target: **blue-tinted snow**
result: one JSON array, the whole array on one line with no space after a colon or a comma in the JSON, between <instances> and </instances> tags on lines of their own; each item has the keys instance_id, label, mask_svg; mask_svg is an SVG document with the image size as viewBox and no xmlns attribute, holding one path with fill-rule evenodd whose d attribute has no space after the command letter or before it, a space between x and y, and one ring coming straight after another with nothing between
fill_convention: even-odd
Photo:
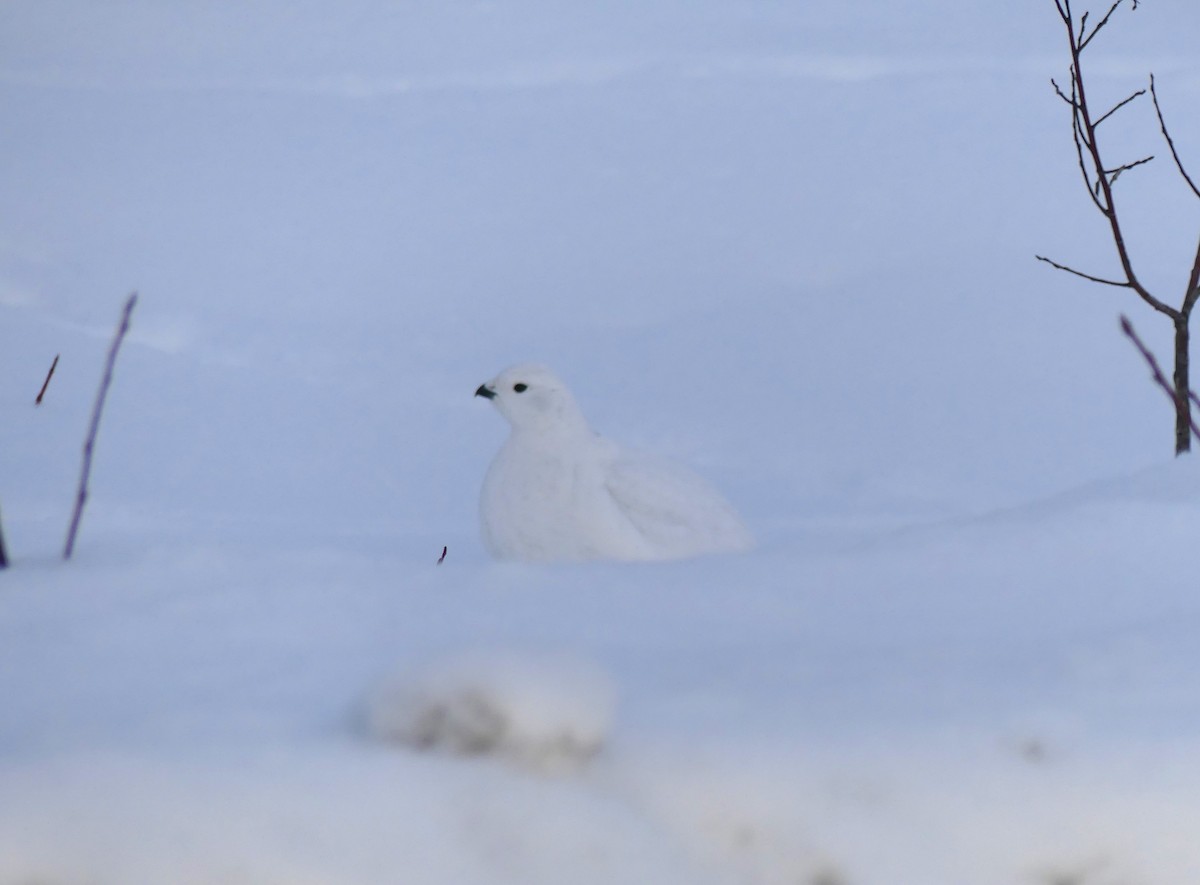
<instances>
[{"instance_id":1,"label":"blue-tinted snow","mask_svg":"<svg viewBox=\"0 0 1200 885\"><path fill-rule=\"evenodd\" d=\"M725 882L1173 884L1200 879L1195 558L1200 488L1194 464L1172 460L1169 407L1115 323L1123 310L1165 359L1170 328L1123 292L1096 287L1034 262L1037 251L1101 274L1114 272L1110 243L1078 180L1064 110L1047 83L1066 68L1053 5L638 3L583 7L537 2L174 4L64 0L0 5L0 411L0 502L13 569L0 574L0 882ZM477 539L475 498L505 426L469 394L500 366L528 358L553 364L606 435L691 463L737 504L764 543L754 555L650 566L519 567L490 564ZM607 672L619 695L608 746L584 773L548 780L484 759L417 753L371 740L363 724L365 699L390 674L453 654L570 653ZM1200 169L1198 8L1180 3L1123 9L1092 52L1096 101L1118 101L1154 71L1179 149ZM1108 124L1114 155L1161 157L1121 179L1122 210L1147 283L1175 302L1195 248L1200 212L1167 160L1149 105ZM142 293L107 407L76 561L59 563L86 420L122 297ZM63 356L42 407L31 404L55 353Z\"/></svg>"}]
</instances>

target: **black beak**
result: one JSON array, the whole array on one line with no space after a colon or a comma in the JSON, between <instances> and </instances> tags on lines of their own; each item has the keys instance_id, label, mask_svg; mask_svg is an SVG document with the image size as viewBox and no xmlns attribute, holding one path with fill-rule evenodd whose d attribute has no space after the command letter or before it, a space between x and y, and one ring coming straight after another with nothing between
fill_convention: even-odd
<instances>
[{"instance_id":1,"label":"black beak","mask_svg":"<svg viewBox=\"0 0 1200 885\"><path fill-rule=\"evenodd\" d=\"M481 384L475 392L474 396L481 396L492 400L496 395L495 391L485 385Z\"/></svg>"}]
</instances>

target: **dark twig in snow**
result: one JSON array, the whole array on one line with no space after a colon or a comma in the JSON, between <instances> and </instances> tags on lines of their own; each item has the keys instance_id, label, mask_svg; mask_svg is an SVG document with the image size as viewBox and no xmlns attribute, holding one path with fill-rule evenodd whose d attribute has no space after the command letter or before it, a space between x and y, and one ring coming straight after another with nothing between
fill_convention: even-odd
<instances>
[{"instance_id":1,"label":"dark twig in snow","mask_svg":"<svg viewBox=\"0 0 1200 885\"><path fill-rule=\"evenodd\" d=\"M42 386L35 400L35 405L40 405L56 368L60 355L56 355L53 360Z\"/></svg>"},{"instance_id":2,"label":"dark twig in snow","mask_svg":"<svg viewBox=\"0 0 1200 885\"><path fill-rule=\"evenodd\" d=\"M8 559L3 534L2 525L0 525L0 570L8 567Z\"/></svg>"},{"instance_id":3,"label":"dark twig in snow","mask_svg":"<svg viewBox=\"0 0 1200 885\"><path fill-rule=\"evenodd\" d=\"M63 553L64 560L69 560L72 553L83 509L88 496L88 484L95 441L108 389L111 383L114 366L120 346L129 327L131 314L137 300L137 293L133 292L128 298L124 306L120 322L108 354L104 374L97 394L83 451L82 467L74 509Z\"/></svg>"}]
</instances>

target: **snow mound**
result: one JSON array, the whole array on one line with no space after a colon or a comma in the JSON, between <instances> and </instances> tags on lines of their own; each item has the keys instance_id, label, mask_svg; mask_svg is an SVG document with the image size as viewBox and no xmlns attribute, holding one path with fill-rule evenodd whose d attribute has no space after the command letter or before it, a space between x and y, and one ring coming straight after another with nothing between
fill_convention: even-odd
<instances>
[{"instance_id":1,"label":"snow mound","mask_svg":"<svg viewBox=\"0 0 1200 885\"><path fill-rule=\"evenodd\" d=\"M463 756L496 756L526 769L542 773L564 773L579 769L605 745L611 725L616 693L608 676L594 665L568 655L475 651L444 658L420 668L401 672L383 683L369 701L367 713L369 730L375 737L419 750L436 750Z\"/></svg>"}]
</instances>

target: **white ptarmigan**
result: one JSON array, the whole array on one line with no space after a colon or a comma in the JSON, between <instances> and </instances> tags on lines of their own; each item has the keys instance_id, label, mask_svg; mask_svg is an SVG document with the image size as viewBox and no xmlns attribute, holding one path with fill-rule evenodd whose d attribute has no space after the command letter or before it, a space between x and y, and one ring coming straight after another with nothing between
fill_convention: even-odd
<instances>
[{"instance_id":1,"label":"white ptarmigan","mask_svg":"<svg viewBox=\"0 0 1200 885\"><path fill-rule=\"evenodd\" d=\"M743 551L753 547L753 539L732 506L701 478L675 464L627 450L592 431L567 387L548 369L535 363L511 366L474 393L490 400L511 425L511 433L489 467L482 486L480 511L484 544L495 558L521 561L664 560L705 554Z\"/></svg>"}]
</instances>

